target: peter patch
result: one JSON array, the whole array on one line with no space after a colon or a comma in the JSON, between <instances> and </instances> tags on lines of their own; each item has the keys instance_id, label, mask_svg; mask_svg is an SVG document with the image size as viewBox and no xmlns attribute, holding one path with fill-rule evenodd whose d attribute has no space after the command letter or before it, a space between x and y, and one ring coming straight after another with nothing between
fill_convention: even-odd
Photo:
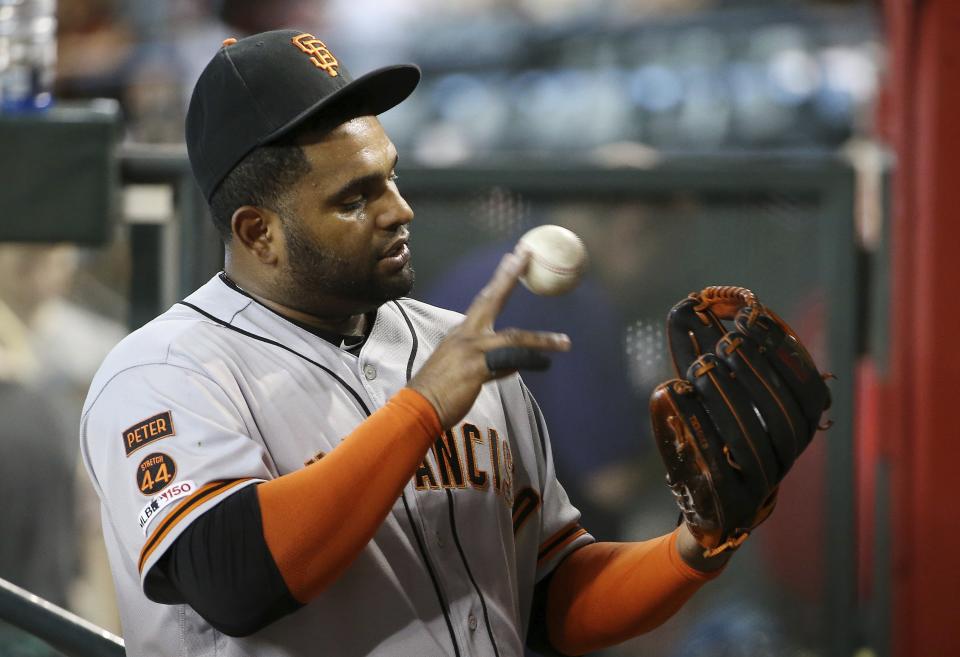
<instances>
[{"instance_id":1,"label":"peter patch","mask_svg":"<svg viewBox=\"0 0 960 657\"><path fill-rule=\"evenodd\" d=\"M177 468L173 459L164 453L152 453L143 459L137 467L136 477L138 488L143 495L154 495L168 486L173 480L176 475Z\"/></svg>"},{"instance_id":2,"label":"peter patch","mask_svg":"<svg viewBox=\"0 0 960 657\"><path fill-rule=\"evenodd\" d=\"M124 447L127 457L135 451L153 442L175 434L174 428L170 411L166 411L146 419L134 425L123 431Z\"/></svg>"}]
</instances>

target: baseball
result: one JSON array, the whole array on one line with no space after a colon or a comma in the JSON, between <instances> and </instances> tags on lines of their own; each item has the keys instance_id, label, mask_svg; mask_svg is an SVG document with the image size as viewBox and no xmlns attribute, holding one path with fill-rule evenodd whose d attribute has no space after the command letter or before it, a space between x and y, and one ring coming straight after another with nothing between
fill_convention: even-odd
<instances>
[{"instance_id":1,"label":"baseball","mask_svg":"<svg viewBox=\"0 0 960 657\"><path fill-rule=\"evenodd\" d=\"M586 249L581 239L571 231L558 225L543 225L530 230L520 238L518 245L529 251L531 255L527 269L520 281L534 294L551 296L567 293L577 285L585 269L587 258Z\"/></svg>"}]
</instances>

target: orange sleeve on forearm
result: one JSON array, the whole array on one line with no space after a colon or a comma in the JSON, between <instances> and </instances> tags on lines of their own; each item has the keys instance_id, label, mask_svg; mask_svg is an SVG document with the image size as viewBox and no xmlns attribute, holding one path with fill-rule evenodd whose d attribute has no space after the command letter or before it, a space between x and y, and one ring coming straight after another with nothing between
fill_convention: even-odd
<instances>
[{"instance_id":1,"label":"orange sleeve on forearm","mask_svg":"<svg viewBox=\"0 0 960 657\"><path fill-rule=\"evenodd\" d=\"M676 548L677 530L668 535L639 543L595 543L576 550L559 566L550 583L547 596L546 617L548 635L554 648L565 654L577 655L611 646L653 629L669 618L707 581L720 572L702 573L693 569L682 560Z\"/></svg>"},{"instance_id":2,"label":"orange sleeve on forearm","mask_svg":"<svg viewBox=\"0 0 960 657\"><path fill-rule=\"evenodd\" d=\"M305 468L257 486L266 543L291 594L304 604L317 595L343 572L371 539L416 469L428 448L442 430L436 411L424 397L405 387L360 425L326 456Z\"/></svg>"}]
</instances>

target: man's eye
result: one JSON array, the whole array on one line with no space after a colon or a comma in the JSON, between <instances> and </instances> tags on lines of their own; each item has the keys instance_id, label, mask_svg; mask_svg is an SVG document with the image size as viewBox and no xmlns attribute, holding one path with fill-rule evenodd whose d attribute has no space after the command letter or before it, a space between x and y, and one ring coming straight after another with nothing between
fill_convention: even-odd
<instances>
[{"instance_id":1,"label":"man's eye","mask_svg":"<svg viewBox=\"0 0 960 657\"><path fill-rule=\"evenodd\" d=\"M358 210L364 206L365 202L365 197L361 196L358 196L353 198L348 199L341 204L341 209L345 212L350 212Z\"/></svg>"}]
</instances>

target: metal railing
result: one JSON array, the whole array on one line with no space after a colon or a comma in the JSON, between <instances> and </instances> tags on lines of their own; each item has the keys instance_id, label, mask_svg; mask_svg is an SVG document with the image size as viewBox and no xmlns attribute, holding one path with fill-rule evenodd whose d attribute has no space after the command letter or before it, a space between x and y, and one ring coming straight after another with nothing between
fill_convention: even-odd
<instances>
[{"instance_id":1,"label":"metal railing","mask_svg":"<svg viewBox=\"0 0 960 657\"><path fill-rule=\"evenodd\" d=\"M5 580L0 577L0 618L47 643L66 657L124 657L126 653L123 639Z\"/></svg>"}]
</instances>

